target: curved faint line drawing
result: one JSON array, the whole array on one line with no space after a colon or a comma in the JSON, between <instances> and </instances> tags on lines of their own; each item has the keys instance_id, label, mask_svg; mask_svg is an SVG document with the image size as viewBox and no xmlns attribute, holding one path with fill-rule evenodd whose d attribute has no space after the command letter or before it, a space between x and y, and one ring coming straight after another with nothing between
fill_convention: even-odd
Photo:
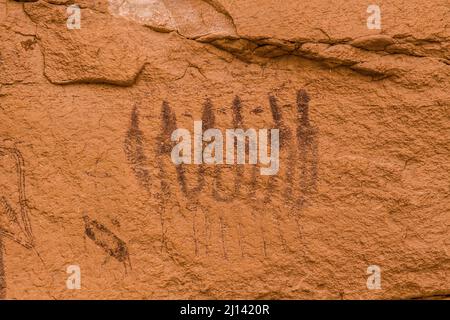
<instances>
[{"instance_id":1,"label":"curved faint line drawing","mask_svg":"<svg viewBox=\"0 0 450 320\"><path fill-rule=\"evenodd\" d=\"M10 224L9 228L4 225L0 225L0 235L9 238L26 248L30 250L33 246L34 242L30 220L28 212L27 201L25 189L24 160L20 151L14 148L8 148L0 147L0 156L5 156L9 155L13 157L15 161L16 170L18 181L20 215L13 209L9 201L2 195L0 195L0 214L6 215L7 220Z\"/></svg>"},{"instance_id":2,"label":"curved faint line drawing","mask_svg":"<svg viewBox=\"0 0 450 320\"><path fill-rule=\"evenodd\" d=\"M25 189L24 160L20 151L15 148L0 147L0 157L9 156L13 158L15 165L15 169L17 176L17 181L16 181L18 188L20 213L18 214L13 208L11 204L13 201L0 194L0 299L4 299L6 296L6 279L4 265L3 250L4 252L3 238L7 238L28 249L34 249L34 242L27 204L27 199Z\"/></svg>"}]
</instances>

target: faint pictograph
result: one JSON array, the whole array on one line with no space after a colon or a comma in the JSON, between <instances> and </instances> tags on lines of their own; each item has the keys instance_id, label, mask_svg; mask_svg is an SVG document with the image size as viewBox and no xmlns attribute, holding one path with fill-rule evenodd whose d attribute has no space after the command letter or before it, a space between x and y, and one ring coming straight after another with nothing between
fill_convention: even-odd
<instances>
[{"instance_id":1,"label":"faint pictograph","mask_svg":"<svg viewBox=\"0 0 450 320\"><path fill-rule=\"evenodd\" d=\"M123 264L126 270L131 267L131 263L128 250L126 243L112 232L107 227L86 215L84 215L83 218L85 226L85 235L91 240L99 247L103 249L107 254Z\"/></svg>"},{"instance_id":2,"label":"faint pictograph","mask_svg":"<svg viewBox=\"0 0 450 320\"><path fill-rule=\"evenodd\" d=\"M133 171L137 179L144 188L148 190L150 183L150 175L148 169L146 168L147 162L147 158L144 152L144 136L142 131L139 126L139 113L138 107L136 104L132 110L130 127L126 134L124 145L125 153Z\"/></svg>"},{"instance_id":3,"label":"faint pictograph","mask_svg":"<svg viewBox=\"0 0 450 320\"><path fill-rule=\"evenodd\" d=\"M169 11L163 1L159 0L108 0L110 12L116 15L124 17L143 23L150 22L157 23L158 27L175 28L175 23Z\"/></svg>"},{"instance_id":4,"label":"faint pictograph","mask_svg":"<svg viewBox=\"0 0 450 320\"><path fill-rule=\"evenodd\" d=\"M242 165L247 164L254 165L261 164L260 175L274 175L278 173L279 167L279 129L273 129L235 128L222 130L215 128L210 128L203 132L203 120L199 121L194 121L193 142L190 130L183 128L179 128L172 132L171 140L178 143L172 148L171 155L172 162L177 166L194 164L198 165L207 164L221 165L225 163L229 165Z\"/></svg>"},{"instance_id":5,"label":"faint pictograph","mask_svg":"<svg viewBox=\"0 0 450 320\"><path fill-rule=\"evenodd\" d=\"M373 4L368 6L367 11L370 15L367 19L367 28L371 30L374 29L380 30L381 28L381 10L379 6Z\"/></svg>"},{"instance_id":6,"label":"faint pictograph","mask_svg":"<svg viewBox=\"0 0 450 320\"><path fill-rule=\"evenodd\" d=\"M138 106L134 107L131 114L130 128L126 134L124 147L130 166L141 186L145 187L151 196L149 181L153 179L160 181L160 189L154 192L159 202L158 208L161 224L161 250L165 249L167 244L168 216L173 215L172 208L181 206L178 194L182 196L187 203L187 208L191 213L195 255L208 251L212 229L210 204L231 203L236 200L246 199L251 207L252 223L259 226L260 252L261 256L269 256L268 249L266 220L276 221L279 244L284 251L289 250L280 221L291 221L291 225L298 229L298 238L300 239L300 223L301 213L308 204L310 197L317 191L318 165L318 130L310 123L309 112L310 97L305 90L298 90L295 111L296 116L285 116L275 96L269 94L266 112L260 107L258 113L262 117L266 114L272 121L272 128L276 128L280 135L280 160L283 171L272 176L260 177L260 165L231 165L227 164L215 165L203 163L188 165L182 163L175 165L171 159L171 153L177 142L173 141L172 134L178 127L176 114L167 101L163 101L160 115L161 127L157 140L156 155L154 160L158 167L158 175L150 177L147 162L151 160L146 152L151 149L140 126ZM241 223L237 220L234 226L227 220L223 212L218 212L217 227L214 229L222 243L213 245L221 247L222 255L226 260L229 256L227 234L236 229L242 257L254 249L244 248L243 244L246 236L241 229ZM217 115L212 101L207 98L202 107L201 123L204 131L217 127ZM248 129L243 113L243 104L240 97L236 95L229 110L232 115L232 127ZM204 235L198 233L198 223L204 224ZM274 193L277 199L282 199L283 210L275 199ZM209 143L202 141L203 149ZM246 150L249 150L249 141L246 141ZM202 220L197 217L198 213L203 215ZM257 196L262 200L256 201Z\"/></svg>"},{"instance_id":7,"label":"faint pictograph","mask_svg":"<svg viewBox=\"0 0 450 320\"><path fill-rule=\"evenodd\" d=\"M2 241L4 238L12 240L27 249L34 249L34 243L28 209L26 193L25 192L25 176L24 172L25 168L24 158L19 150L15 148L0 147L0 219L0 298L5 298L6 294L6 278L4 266L4 245Z\"/></svg>"}]
</instances>

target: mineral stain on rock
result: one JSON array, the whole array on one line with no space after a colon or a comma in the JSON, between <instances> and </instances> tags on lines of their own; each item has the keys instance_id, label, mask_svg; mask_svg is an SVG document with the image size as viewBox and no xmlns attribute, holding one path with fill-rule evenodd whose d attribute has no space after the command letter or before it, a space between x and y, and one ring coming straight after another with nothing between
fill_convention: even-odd
<instances>
[{"instance_id":1,"label":"mineral stain on rock","mask_svg":"<svg viewBox=\"0 0 450 320\"><path fill-rule=\"evenodd\" d=\"M33 50L34 49L37 42L36 39L27 39L29 40L22 41L21 44L23 48L27 51Z\"/></svg>"}]
</instances>

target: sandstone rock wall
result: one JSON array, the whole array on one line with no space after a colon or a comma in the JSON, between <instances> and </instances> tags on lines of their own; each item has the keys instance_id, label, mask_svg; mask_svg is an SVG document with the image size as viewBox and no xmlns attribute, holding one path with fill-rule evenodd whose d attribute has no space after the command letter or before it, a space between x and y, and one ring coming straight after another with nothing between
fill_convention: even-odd
<instances>
[{"instance_id":1,"label":"sandstone rock wall","mask_svg":"<svg viewBox=\"0 0 450 320\"><path fill-rule=\"evenodd\" d=\"M417 1L376 1L381 10L381 29L367 28L369 2L361 0L342 1L216 0L46 0L19 2L1 0L0 11L0 297L9 299L200 298L340 299L357 298L446 298L450 293L449 229L450 225L450 6L447 0ZM169 137L176 128L192 129L195 120L202 120L204 128L278 128L280 132L280 171L274 176L259 175L260 165L173 165L170 154L173 144ZM67 269L71 265L80 266L82 290L66 289ZM374 264L381 269L381 289L367 289L367 268ZM68 28L68 7L75 4L81 9L81 28Z\"/></svg>"}]
</instances>

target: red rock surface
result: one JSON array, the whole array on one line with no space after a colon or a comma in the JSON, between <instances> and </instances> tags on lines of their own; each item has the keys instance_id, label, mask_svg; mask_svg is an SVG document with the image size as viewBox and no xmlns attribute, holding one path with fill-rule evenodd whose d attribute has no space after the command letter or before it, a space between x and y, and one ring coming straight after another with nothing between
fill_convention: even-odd
<instances>
[{"instance_id":1,"label":"red rock surface","mask_svg":"<svg viewBox=\"0 0 450 320\"><path fill-rule=\"evenodd\" d=\"M449 229L450 225L450 6L447 0L417 1L376 1L381 9L381 29L369 30L367 24L369 1L192 0L98 1L81 0L81 29L67 29L67 8L73 1L49 0L25 3L1 0L0 15L0 297L10 299L106 299L156 298L335 299L446 298L450 293ZM281 133L280 170L275 176L261 176L257 167L249 165L184 165L177 168L170 160L170 135L176 127L192 130L195 119L212 128L279 128ZM82 290L66 289L67 266L80 266ZM366 285L370 264L381 268L381 290L369 290Z\"/></svg>"}]
</instances>

